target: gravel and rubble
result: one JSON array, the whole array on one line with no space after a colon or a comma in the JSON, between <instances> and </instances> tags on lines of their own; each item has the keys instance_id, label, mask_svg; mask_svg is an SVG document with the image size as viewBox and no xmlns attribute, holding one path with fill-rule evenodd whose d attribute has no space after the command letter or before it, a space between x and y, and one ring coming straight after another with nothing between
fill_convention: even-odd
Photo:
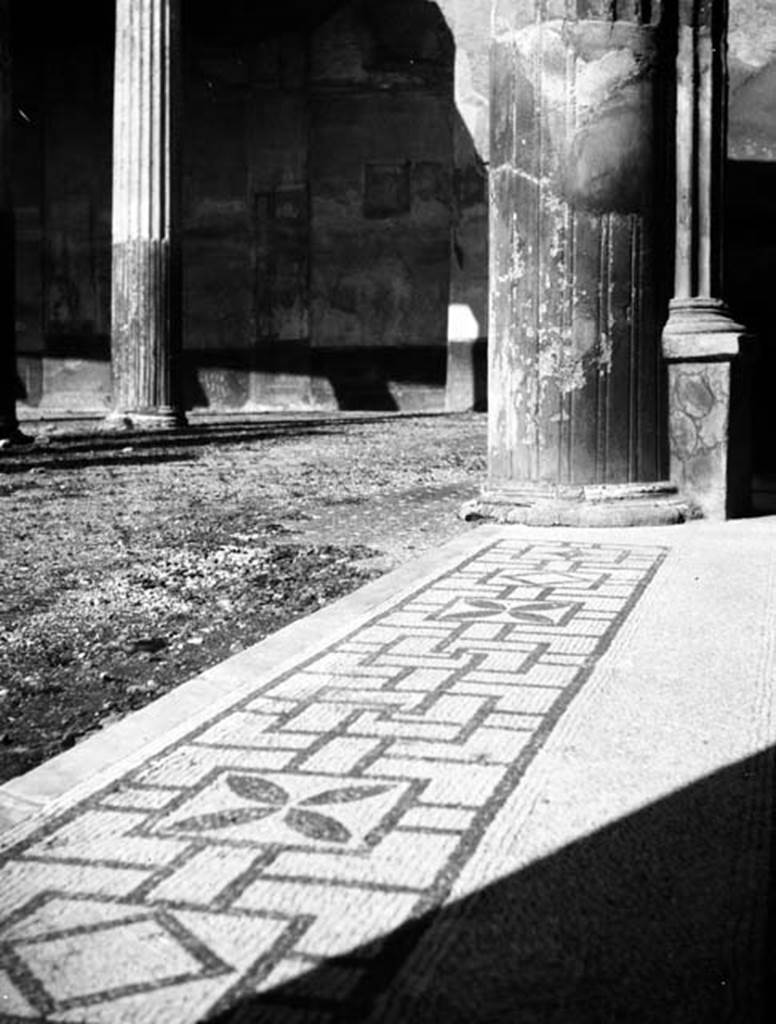
<instances>
[{"instance_id":1,"label":"gravel and rubble","mask_svg":"<svg viewBox=\"0 0 776 1024\"><path fill-rule=\"evenodd\" d=\"M485 469L485 416L290 417L231 427L196 428L175 435L61 436L50 432L28 450L0 453L0 780L21 773L275 630L472 526L457 516L462 503L476 494Z\"/></svg>"}]
</instances>

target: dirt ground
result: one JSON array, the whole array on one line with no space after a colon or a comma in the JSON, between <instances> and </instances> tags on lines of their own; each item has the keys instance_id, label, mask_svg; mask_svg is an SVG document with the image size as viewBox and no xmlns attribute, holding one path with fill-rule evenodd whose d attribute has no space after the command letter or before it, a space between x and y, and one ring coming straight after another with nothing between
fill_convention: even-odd
<instances>
[{"instance_id":1,"label":"dirt ground","mask_svg":"<svg viewBox=\"0 0 776 1024\"><path fill-rule=\"evenodd\" d=\"M485 469L485 419L483 415L369 417L270 417L250 423L211 423L172 435L66 436L50 431L28 450L0 453L0 781L21 773L286 624L472 526L457 517L461 503L476 494Z\"/></svg>"}]
</instances>

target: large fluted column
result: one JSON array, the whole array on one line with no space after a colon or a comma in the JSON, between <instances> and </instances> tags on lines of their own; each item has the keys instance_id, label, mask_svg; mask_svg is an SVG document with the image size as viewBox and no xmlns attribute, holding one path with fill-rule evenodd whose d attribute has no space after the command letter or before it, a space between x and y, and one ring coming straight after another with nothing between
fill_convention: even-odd
<instances>
[{"instance_id":1,"label":"large fluted column","mask_svg":"<svg viewBox=\"0 0 776 1024\"><path fill-rule=\"evenodd\" d=\"M677 56L676 187L676 235L674 295L663 334L663 352L669 364L669 390L671 477L708 517L720 518L745 512L749 502L751 458L749 420L749 338L743 327L732 319L722 298L722 268L723 172L726 155L727 101L726 43L727 0L680 0Z\"/></svg>"},{"instance_id":2,"label":"large fluted column","mask_svg":"<svg viewBox=\"0 0 776 1024\"><path fill-rule=\"evenodd\" d=\"M14 258L14 237L10 179L11 78L10 28L9 21L9 0L0 0L0 443L7 443L19 434L15 410L15 398L16 366L15 359Z\"/></svg>"},{"instance_id":3,"label":"large fluted column","mask_svg":"<svg viewBox=\"0 0 776 1024\"><path fill-rule=\"evenodd\" d=\"M181 328L181 297L179 219L180 189L177 120L179 99L179 22L180 0L116 0L116 45L114 90L112 300L112 338L113 408L110 419L138 426L173 426L182 422L176 374Z\"/></svg>"},{"instance_id":4,"label":"large fluted column","mask_svg":"<svg viewBox=\"0 0 776 1024\"><path fill-rule=\"evenodd\" d=\"M663 288L666 154L663 34L660 1L564 0L495 0L491 57L490 285L488 481L477 511L512 521L587 523L668 521L682 517L663 478L664 418L661 389L660 314L669 289Z\"/></svg>"}]
</instances>

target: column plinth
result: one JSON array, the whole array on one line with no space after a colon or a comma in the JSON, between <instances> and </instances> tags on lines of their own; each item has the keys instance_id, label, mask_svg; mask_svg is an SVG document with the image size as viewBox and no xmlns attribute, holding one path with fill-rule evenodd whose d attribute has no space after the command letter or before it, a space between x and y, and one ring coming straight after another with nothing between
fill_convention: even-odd
<instances>
[{"instance_id":1,"label":"column plinth","mask_svg":"<svg viewBox=\"0 0 776 1024\"><path fill-rule=\"evenodd\" d=\"M669 394L670 475L683 494L708 517L718 519L747 513L750 504L751 450L750 406L753 337L733 318L724 301L721 264L727 110L726 35L727 0L680 0L676 76L676 223L674 292L662 338L662 351L668 366Z\"/></svg>"},{"instance_id":2,"label":"column plinth","mask_svg":"<svg viewBox=\"0 0 776 1024\"><path fill-rule=\"evenodd\" d=\"M181 283L180 279L178 106L180 101L179 32L180 0L117 0L114 105L112 252L112 323L111 344L113 399L106 425L157 428L175 427L186 423L179 400L178 361L181 343Z\"/></svg>"},{"instance_id":3,"label":"column plinth","mask_svg":"<svg viewBox=\"0 0 776 1024\"><path fill-rule=\"evenodd\" d=\"M666 480L664 383L660 346L661 311L669 295L662 255L670 228L663 213L669 150L664 122L666 53L660 3L642 4L538 0L517 4L496 0L491 56L491 226L488 480L474 512L509 521L600 524L680 521L688 513Z\"/></svg>"}]
</instances>

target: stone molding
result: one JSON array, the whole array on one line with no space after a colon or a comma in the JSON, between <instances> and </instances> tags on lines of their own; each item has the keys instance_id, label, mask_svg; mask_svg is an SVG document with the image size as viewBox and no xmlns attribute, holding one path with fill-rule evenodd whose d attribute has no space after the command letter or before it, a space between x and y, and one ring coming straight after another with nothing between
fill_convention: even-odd
<instances>
[{"instance_id":1,"label":"stone molding","mask_svg":"<svg viewBox=\"0 0 776 1024\"><path fill-rule=\"evenodd\" d=\"M751 347L748 343L754 340L744 326L736 322L730 314L723 300L700 296L686 299L672 299L669 306L669 319L664 329L662 342L664 358L669 361L684 360L706 360L735 358Z\"/></svg>"},{"instance_id":2,"label":"stone molding","mask_svg":"<svg viewBox=\"0 0 776 1024\"><path fill-rule=\"evenodd\" d=\"M498 522L540 526L623 527L651 525L671 525L681 523L698 516L699 510L680 495L676 486L667 480L641 484L589 485L578 487L554 487L547 485L494 489L484 487L480 497L465 504L461 510L461 517L468 521L485 518Z\"/></svg>"}]
</instances>

